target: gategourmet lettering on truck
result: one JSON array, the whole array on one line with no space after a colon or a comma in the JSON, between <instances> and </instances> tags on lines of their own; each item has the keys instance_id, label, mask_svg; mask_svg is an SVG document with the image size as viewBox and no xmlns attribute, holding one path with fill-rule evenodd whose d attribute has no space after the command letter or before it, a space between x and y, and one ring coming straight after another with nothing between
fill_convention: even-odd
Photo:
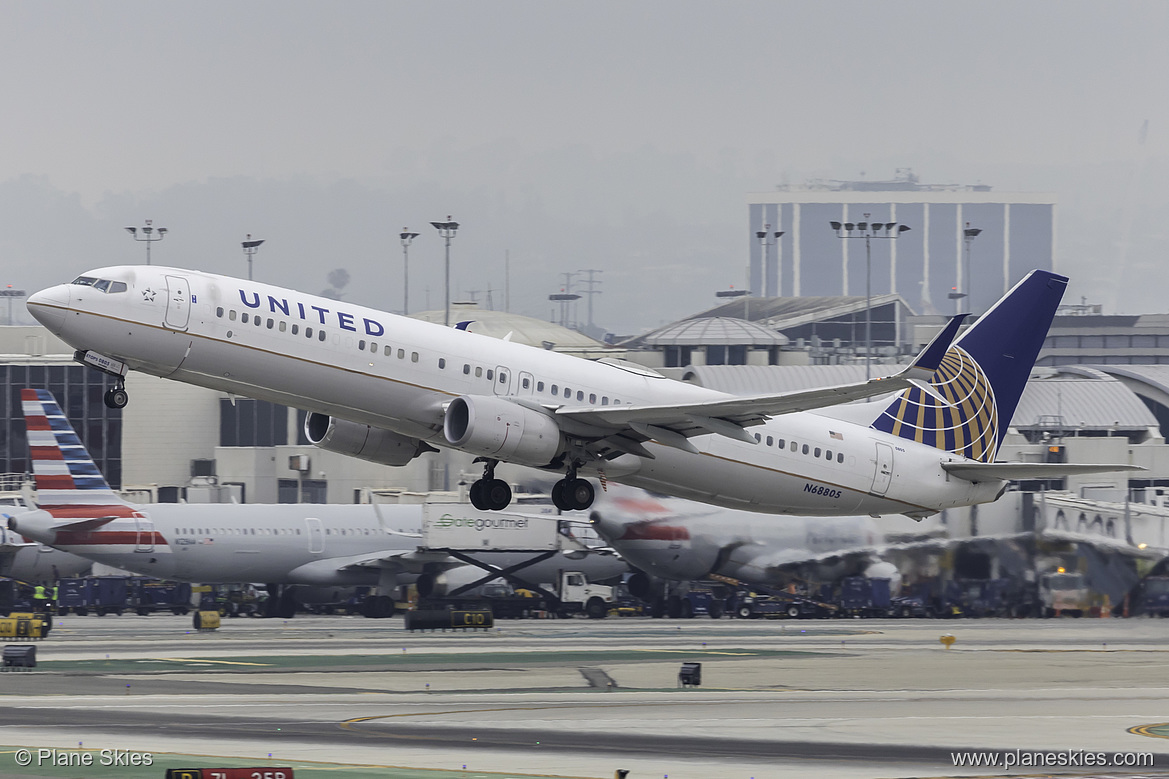
<instances>
[{"instance_id":1,"label":"gategourmet lettering on truck","mask_svg":"<svg viewBox=\"0 0 1169 779\"><path fill-rule=\"evenodd\" d=\"M557 516L543 511L543 507L533 507L530 514L480 511L473 508L440 504L424 504L423 519L423 534L425 545L433 548L520 549L555 549L559 545Z\"/></svg>"},{"instance_id":2,"label":"gategourmet lettering on truck","mask_svg":"<svg viewBox=\"0 0 1169 779\"><path fill-rule=\"evenodd\" d=\"M441 516L437 521L436 525L440 528L471 528L477 531L481 531L489 529L525 529L529 527L529 522L528 518L499 516L495 517L455 517L448 513Z\"/></svg>"}]
</instances>

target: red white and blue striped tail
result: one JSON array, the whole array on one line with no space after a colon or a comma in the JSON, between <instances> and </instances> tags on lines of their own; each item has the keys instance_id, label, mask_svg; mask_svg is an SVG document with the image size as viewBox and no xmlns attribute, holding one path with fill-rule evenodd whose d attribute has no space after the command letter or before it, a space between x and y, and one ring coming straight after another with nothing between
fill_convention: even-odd
<instances>
[{"instance_id":1,"label":"red white and blue striped tail","mask_svg":"<svg viewBox=\"0 0 1169 779\"><path fill-rule=\"evenodd\" d=\"M43 508L54 506L84 506L111 510L102 513L106 516L133 515L124 511L130 505L111 489L51 393L47 390L25 388L20 391L38 503Z\"/></svg>"}]
</instances>

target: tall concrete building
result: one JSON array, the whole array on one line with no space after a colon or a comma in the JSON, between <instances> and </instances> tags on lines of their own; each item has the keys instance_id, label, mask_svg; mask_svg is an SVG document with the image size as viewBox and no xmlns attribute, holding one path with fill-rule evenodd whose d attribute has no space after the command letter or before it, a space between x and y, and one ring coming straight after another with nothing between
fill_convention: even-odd
<instances>
[{"instance_id":1,"label":"tall concrete building","mask_svg":"<svg viewBox=\"0 0 1169 779\"><path fill-rule=\"evenodd\" d=\"M902 169L891 181L814 181L798 187L779 187L775 191L749 194L750 290L756 296L811 296L864 295L866 283L865 241L858 238L840 238L829 223L896 222L911 228L895 239L871 239L872 294L898 293L920 313L954 313L956 308L981 313L1032 268L1056 270L1056 202L1053 193L999 193L984 185L922 185L912 172ZM965 266L964 233L968 226L981 231L970 245L970 273ZM950 293L966 293L968 276L970 299L954 302ZM762 241L756 233L767 230L767 237Z\"/></svg>"}]
</instances>

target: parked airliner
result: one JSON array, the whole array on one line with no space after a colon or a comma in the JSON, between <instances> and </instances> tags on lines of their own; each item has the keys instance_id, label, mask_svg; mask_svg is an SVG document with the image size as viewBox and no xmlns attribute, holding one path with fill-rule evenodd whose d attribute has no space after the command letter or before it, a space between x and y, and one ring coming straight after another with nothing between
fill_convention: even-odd
<instances>
[{"instance_id":1,"label":"parked airliner","mask_svg":"<svg viewBox=\"0 0 1169 779\"><path fill-rule=\"evenodd\" d=\"M430 589L463 585L483 578L486 571L441 552L421 550L422 505L237 504L154 504L139 507L126 502L109 486L51 394L43 389L22 389L21 394L39 509L9 518L8 530L95 562L157 578L205 583L260 582L268 584L272 615L290 617L295 612L294 592L281 585L377 586L379 593L370 604L368 616L389 616L393 611L393 591L398 585L424 577ZM564 568L582 572L594 580L620 576L628 568L612 554L573 554L571 561L560 554L515 571L516 578L532 584L553 582ZM497 567L512 567L534 558L530 553L478 551L471 556ZM458 512L467 507L451 504L449 511Z\"/></svg>"},{"instance_id":2,"label":"parked airliner","mask_svg":"<svg viewBox=\"0 0 1169 779\"><path fill-rule=\"evenodd\" d=\"M825 582L856 574L891 580L895 592L902 578L896 566L881 557L886 538L874 519L867 516L821 517L775 517L702 505L694 502L625 490L606 495L589 515L592 526L613 549L642 573L630 577L629 584L634 595L653 601L664 591L663 583L691 582L715 576L764 587L780 588L794 582L812 581Z\"/></svg>"},{"instance_id":3,"label":"parked airliner","mask_svg":"<svg viewBox=\"0 0 1169 779\"><path fill-rule=\"evenodd\" d=\"M485 463L483 477L472 485L471 500L479 508L500 510L511 501L510 487L493 472L501 461L566 473L553 489L554 504L565 510L589 508L595 492L584 474L732 508L809 515L902 514L920 518L950 507L993 501L1012 479L1125 468L1093 465L998 463L993 461L1068 280L1047 271L1033 271L955 341L961 317L954 317L911 364L893 376L818 390L740 397L677 382L633 364L614 360L591 361L264 284L196 271L154 266L121 266L98 269L30 296L27 308L41 323L77 350L77 359L121 379L132 370L309 410L305 432L316 445L389 465L401 465L438 445L472 453ZM890 398L849 414L829 413L828 406L887 394ZM128 397L121 381L106 396L111 406L124 406Z\"/></svg>"}]
</instances>

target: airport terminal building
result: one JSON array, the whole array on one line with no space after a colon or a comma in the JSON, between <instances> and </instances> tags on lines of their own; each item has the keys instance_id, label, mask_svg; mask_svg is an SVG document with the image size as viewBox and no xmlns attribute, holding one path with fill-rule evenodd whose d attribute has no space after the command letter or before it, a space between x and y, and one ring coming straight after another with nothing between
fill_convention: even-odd
<instances>
[{"instance_id":1,"label":"airport terminal building","mask_svg":"<svg viewBox=\"0 0 1169 779\"><path fill-rule=\"evenodd\" d=\"M865 240L838 236L829 223L895 222L911 228L895 239L871 239L872 294L900 294L918 314L954 314L956 303L949 294L966 292L965 233L967 226L981 231L970 245L970 301L959 301L961 309L981 313L1031 269L1056 270L1056 199L1052 193L1000 193L985 185L923 185L911 171L900 171L892 181L820 181L748 195L749 289L757 297L852 296L865 295L866 269Z\"/></svg>"}]
</instances>

